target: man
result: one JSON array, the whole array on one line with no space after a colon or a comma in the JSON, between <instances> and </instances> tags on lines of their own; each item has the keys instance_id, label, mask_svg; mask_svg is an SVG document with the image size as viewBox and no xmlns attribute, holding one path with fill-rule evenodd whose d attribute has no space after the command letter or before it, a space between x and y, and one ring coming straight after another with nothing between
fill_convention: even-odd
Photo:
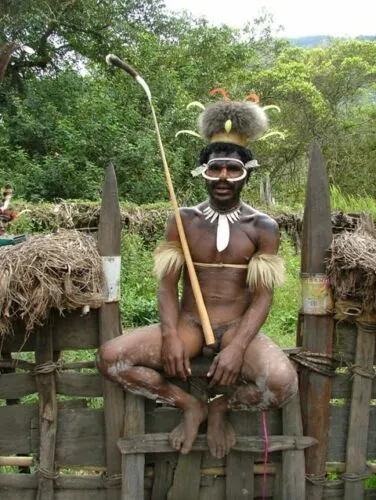
<instances>
[{"instance_id":1,"label":"man","mask_svg":"<svg viewBox=\"0 0 376 500\"><path fill-rule=\"evenodd\" d=\"M212 347L215 356L208 373L209 386L234 386L232 394L219 397L206 404L169 382L159 371L163 369L168 377L178 377L185 380L191 375L190 360L200 355L205 344L199 316L180 245L175 218L168 223L165 242L155 251L155 268L159 281L159 299L160 324L138 329L105 343L99 350L98 366L103 375L120 384L126 390L171 404L183 410L182 422L170 433L170 441L173 447L185 454L190 451L201 423L208 418L208 445L213 456L220 458L227 454L236 441L235 431L226 417L231 409L266 409L281 406L295 394L297 389L296 372L283 352L269 339L259 332L268 314L272 300L273 286L281 281L283 264L276 254L279 246L279 230L274 220L241 201L240 195L254 162L251 152L243 146L244 136L259 135L258 123L252 118L253 133L247 135L242 128L244 109L250 105L241 103L241 119L237 119L236 103L217 104L205 111L201 121L201 130L213 141L200 154L200 167L195 170L204 176L209 199L194 207L181 209L181 216L203 296L216 341ZM183 274L183 293L179 304L178 283ZM225 133L221 132L224 117L232 119L226 119ZM205 123L209 113L209 118L210 131ZM220 124L214 127L215 120Z\"/></svg>"}]
</instances>

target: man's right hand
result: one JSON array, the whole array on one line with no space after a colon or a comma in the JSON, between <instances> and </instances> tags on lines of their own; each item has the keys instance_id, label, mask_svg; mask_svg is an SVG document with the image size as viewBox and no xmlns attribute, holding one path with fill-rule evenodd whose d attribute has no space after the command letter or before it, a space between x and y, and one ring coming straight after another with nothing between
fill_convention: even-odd
<instances>
[{"instance_id":1,"label":"man's right hand","mask_svg":"<svg viewBox=\"0 0 376 500\"><path fill-rule=\"evenodd\" d=\"M178 336L168 336L163 338L162 345L162 350L161 357L162 355L163 368L167 375L171 377L178 377L184 381L191 375L190 363L189 357L186 351L183 343Z\"/></svg>"}]
</instances>

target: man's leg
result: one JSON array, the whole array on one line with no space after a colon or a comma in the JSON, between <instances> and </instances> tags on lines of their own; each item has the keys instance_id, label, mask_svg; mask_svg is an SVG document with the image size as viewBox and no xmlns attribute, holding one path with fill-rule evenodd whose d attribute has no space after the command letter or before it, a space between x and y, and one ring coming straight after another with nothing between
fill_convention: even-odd
<instances>
[{"instance_id":1,"label":"man's leg","mask_svg":"<svg viewBox=\"0 0 376 500\"><path fill-rule=\"evenodd\" d=\"M162 369L161 354L162 341L160 325L152 325L148 327L140 328L107 342L100 347L97 360L98 369L107 378L120 384L124 389L151 399L163 401L182 409L184 413L182 421L170 435L170 440L173 447L185 454L189 452L198 432L198 428L201 422L207 418L207 406L175 385L168 382L156 370ZM190 358L197 356L202 348L203 341L200 329L189 323L180 323L179 328L179 335L184 343Z\"/></svg>"},{"instance_id":2,"label":"man's leg","mask_svg":"<svg viewBox=\"0 0 376 500\"><path fill-rule=\"evenodd\" d=\"M265 410L282 406L296 393L298 386L296 371L282 350L271 340L262 334L258 334L256 338L251 342L245 354L240 378L245 382L237 388L231 396L224 396L214 399L210 405L208 419L208 442L210 450L213 456L221 458L228 453L236 441L234 429L227 419L227 413L231 410L249 409ZM226 337L223 343L222 348L229 344L230 338Z\"/></svg>"}]
</instances>

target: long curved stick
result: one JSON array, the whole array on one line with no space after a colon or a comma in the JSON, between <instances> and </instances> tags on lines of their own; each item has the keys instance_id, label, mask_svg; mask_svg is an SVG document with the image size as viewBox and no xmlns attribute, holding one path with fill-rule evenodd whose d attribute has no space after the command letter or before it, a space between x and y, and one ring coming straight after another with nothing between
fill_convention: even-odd
<instances>
[{"instance_id":1,"label":"long curved stick","mask_svg":"<svg viewBox=\"0 0 376 500\"><path fill-rule=\"evenodd\" d=\"M178 205L176 198L168 165L166 159L163 144L161 139L159 127L152 101L151 93L149 87L145 81L133 68L113 54L109 54L106 58L107 63L122 69L136 80L143 88L148 98L151 109L154 124L165 173L170 197L175 217L182 248L190 279L194 296L196 301L204 335L206 344L210 345L215 343L214 336L196 273L187 241Z\"/></svg>"}]
</instances>

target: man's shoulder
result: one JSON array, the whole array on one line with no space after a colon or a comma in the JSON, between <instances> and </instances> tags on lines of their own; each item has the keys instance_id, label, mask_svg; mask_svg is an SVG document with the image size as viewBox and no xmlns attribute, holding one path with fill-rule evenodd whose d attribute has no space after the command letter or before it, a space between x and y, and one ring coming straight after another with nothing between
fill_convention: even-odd
<instances>
[{"instance_id":1,"label":"man's shoulder","mask_svg":"<svg viewBox=\"0 0 376 500\"><path fill-rule=\"evenodd\" d=\"M202 215L201 206L204 204L202 203L195 206L189 207L182 207L179 209L180 213L183 218L192 218L197 216Z\"/></svg>"},{"instance_id":2,"label":"man's shoulder","mask_svg":"<svg viewBox=\"0 0 376 500\"><path fill-rule=\"evenodd\" d=\"M278 230L278 225L274 218L267 214L263 212L258 210L251 206L243 203L243 209L244 219L247 221L252 222L255 227L262 229L268 229L272 231Z\"/></svg>"}]
</instances>

